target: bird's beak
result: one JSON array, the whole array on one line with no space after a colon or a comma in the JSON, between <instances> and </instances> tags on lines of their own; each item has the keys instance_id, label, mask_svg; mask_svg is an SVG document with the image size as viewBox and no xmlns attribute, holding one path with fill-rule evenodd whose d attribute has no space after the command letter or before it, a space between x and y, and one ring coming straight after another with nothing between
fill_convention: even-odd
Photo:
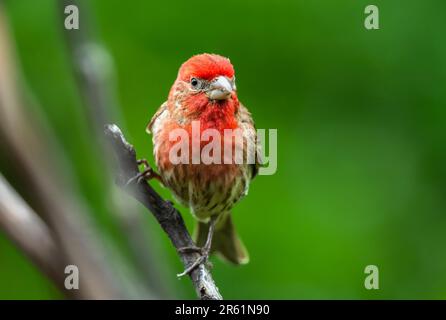
<instances>
[{"instance_id":1,"label":"bird's beak","mask_svg":"<svg viewBox=\"0 0 446 320\"><path fill-rule=\"evenodd\" d=\"M211 82L209 88L206 93L210 100L224 100L229 98L233 89L231 83L226 77L222 76L218 76Z\"/></svg>"}]
</instances>

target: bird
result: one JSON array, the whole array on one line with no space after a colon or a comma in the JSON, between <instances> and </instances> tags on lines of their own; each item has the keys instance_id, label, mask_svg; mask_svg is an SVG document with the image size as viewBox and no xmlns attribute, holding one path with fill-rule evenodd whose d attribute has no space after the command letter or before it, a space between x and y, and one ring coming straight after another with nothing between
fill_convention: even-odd
<instances>
[{"instance_id":1,"label":"bird","mask_svg":"<svg viewBox=\"0 0 446 320\"><path fill-rule=\"evenodd\" d=\"M229 59L220 55L204 53L193 56L181 65L176 78L169 92L167 100L161 105L148 124L146 130L152 136L154 157L158 172L149 172L148 176L157 178L170 190L177 201L188 208L197 221L194 236L196 246L192 247L180 248L180 251L196 251L200 253L200 258L180 275L189 274L197 265L207 262L210 255L214 253L224 260L236 265L249 263L249 254L234 226L231 213L234 205L247 195L250 183L258 173L261 162L260 147L257 143L257 133L253 119L247 108L238 100L234 68ZM228 155L221 155L221 160L214 163L196 163L190 162L175 164L170 160L170 152L176 141L169 140L169 133L178 129L190 133L194 122L199 124L200 132L210 129L221 134L221 146L233 150L230 160L234 160L237 150L242 152L244 161L226 163L223 158ZM243 138L239 140L226 137L223 132L228 129L239 130ZM254 146L254 161L246 161L250 150L247 146ZM188 161L193 155L188 154ZM200 149L204 144L200 142Z\"/></svg>"}]
</instances>

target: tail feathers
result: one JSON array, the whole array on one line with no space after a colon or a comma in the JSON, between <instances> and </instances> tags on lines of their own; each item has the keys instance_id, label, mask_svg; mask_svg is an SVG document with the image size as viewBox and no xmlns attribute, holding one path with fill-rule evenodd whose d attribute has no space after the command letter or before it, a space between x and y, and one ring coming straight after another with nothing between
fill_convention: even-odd
<instances>
[{"instance_id":1,"label":"tail feathers","mask_svg":"<svg viewBox=\"0 0 446 320\"><path fill-rule=\"evenodd\" d=\"M247 251L236 231L232 221L231 215L227 214L223 219L224 221L219 222L216 227L212 241L211 253L215 253L225 260L237 265L245 264L249 262L249 256ZM194 237L197 245L201 247L205 244L209 228L209 224L198 222L197 226L194 233Z\"/></svg>"}]
</instances>

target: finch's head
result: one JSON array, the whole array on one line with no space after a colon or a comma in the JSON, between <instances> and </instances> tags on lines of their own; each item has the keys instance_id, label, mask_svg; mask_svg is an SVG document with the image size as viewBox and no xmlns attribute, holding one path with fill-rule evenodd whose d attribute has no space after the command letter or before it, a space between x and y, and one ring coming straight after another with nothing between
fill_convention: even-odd
<instances>
[{"instance_id":1,"label":"finch's head","mask_svg":"<svg viewBox=\"0 0 446 320\"><path fill-rule=\"evenodd\" d=\"M236 87L235 84L234 68L228 59L219 55L213 54L201 54L192 57L181 66L178 75L177 82L181 82L185 87L189 94L196 95L205 95L209 100L216 101L223 101L235 96Z\"/></svg>"}]
</instances>

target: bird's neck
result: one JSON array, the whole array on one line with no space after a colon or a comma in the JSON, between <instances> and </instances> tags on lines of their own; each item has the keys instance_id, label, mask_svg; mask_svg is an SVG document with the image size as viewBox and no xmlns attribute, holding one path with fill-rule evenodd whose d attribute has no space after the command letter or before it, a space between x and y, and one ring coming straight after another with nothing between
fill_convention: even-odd
<instances>
[{"instance_id":1,"label":"bird's neck","mask_svg":"<svg viewBox=\"0 0 446 320\"><path fill-rule=\"evenodd\" d=\"M233 129L237 128L237 122L235 117L238 107L238 101L231 99L222 101L209 102L202 111L199 116L200 124L202 130L211 129L216 129L220 132L222 132L226 129Z\"/></svg>"}]
</instances>

